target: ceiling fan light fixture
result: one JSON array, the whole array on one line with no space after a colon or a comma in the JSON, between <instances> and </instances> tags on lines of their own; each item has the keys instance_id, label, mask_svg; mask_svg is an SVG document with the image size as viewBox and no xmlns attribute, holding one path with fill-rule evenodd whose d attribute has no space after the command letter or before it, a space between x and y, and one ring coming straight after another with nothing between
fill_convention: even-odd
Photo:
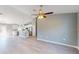
<instances>
[{"instance_id":1,"label":"ceiling fan light fixture","mask_svg":"<svg viewBox=\"0 0 79 59\"><path fill-rule=\"evenodd\" d=\"M45 12L42 7L44 6L40 5L40 8L37 14L33 14L36 15L36 19L43 19L48 17L46 16L54 13L52 12Z\"/></svg>"},{"instance_id":2,"label":"ceiling fan light fixture","mask_svg":"<svg viewBox=\"0 0 79 59\"><path fill-rule=\"evenodd\" d=\"M41 19L39 20L46 18L46 16L44 15L41 15L37 16L37 19Z\"/></svg>"}]
</instances>

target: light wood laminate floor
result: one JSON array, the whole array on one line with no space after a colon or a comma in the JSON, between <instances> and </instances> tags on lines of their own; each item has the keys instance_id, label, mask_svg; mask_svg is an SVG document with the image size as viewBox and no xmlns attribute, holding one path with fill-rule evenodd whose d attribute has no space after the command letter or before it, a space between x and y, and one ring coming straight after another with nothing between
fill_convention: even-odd
<instances>
[{"instance_id":1,"label":"light wood laminate floor","mask_svg":"<svg viewBox=\"0 0 79 59\"><path fill-rule=\"evenodd\" d=\"M0 54L27 54L25 53L34 54L41 54L41 53L45 54L49 53L54 54L74 54L78 53L78 50L74 48L63 46L49 43L37 40L36 39L35 37L31 37L24 39L26 38L12 37L8 37L10 38L4 37L0 37Z\"/></svg>"}]
</instances>

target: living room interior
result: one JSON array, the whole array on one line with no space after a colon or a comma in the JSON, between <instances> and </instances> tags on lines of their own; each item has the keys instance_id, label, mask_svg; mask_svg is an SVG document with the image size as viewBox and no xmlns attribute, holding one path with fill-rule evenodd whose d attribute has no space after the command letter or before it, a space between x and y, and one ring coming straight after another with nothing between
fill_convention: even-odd
<instances>
[{"instance_id":1,"label":"living room interior","mask_svg":"<svg viewBox=\"0 0 79 59\"><path fill-rule=\"evenodd\" d=\"M79 5L0 5L0 54L7 54L11 53L12 54L79 54ZM41 16L45 16L41 19L38 19L39 17L41 18Z\"/></svg>"}]
</instances>

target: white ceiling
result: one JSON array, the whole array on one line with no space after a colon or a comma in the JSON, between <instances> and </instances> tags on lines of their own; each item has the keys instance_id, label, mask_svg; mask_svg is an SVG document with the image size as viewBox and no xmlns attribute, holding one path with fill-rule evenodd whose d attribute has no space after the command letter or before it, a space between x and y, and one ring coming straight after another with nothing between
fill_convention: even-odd
<instances>
[{"instance_id":1,"label":"white ceiling","mask_svg":"<svg viewBox=\"0 0 79 59\"><path fill-rule=\"evenodd\" d=\"M4 5L2 6L1 4L0 9L0 13L4 14L2 15L0 15L0 23L4 23L13 24L22 24L31 22L33 19L34 18L32 14L38 13L37 12L39 8L39 5L16 5L18 6L14 5ZM79 11L79 6L77 5L45 5L44 7L43 5L43 10L44 8L45 12L53 11L55 13L53 14L67 13L78 13ZM35 8L35 12L34 10Z\"/></svg>"}]
</instances>

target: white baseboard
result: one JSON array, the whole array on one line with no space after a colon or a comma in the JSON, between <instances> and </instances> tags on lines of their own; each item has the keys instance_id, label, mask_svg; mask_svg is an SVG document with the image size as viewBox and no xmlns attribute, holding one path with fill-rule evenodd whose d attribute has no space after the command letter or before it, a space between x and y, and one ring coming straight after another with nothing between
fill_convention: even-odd
<instances>
[{"instance_id":1,"label":"white baseboard","mask_svg":"<svg viewBox=\"0 0 79 59\"><path fill-rule=\"evenodd\" d=\"M51 41L43 39L38 39L38 40L50 43L58 44L59 45L63 45L69 47L71 47L79 49L79 47L77 46L75 46L71 45L58 42Z\"/></svg>"}]
</instances>

